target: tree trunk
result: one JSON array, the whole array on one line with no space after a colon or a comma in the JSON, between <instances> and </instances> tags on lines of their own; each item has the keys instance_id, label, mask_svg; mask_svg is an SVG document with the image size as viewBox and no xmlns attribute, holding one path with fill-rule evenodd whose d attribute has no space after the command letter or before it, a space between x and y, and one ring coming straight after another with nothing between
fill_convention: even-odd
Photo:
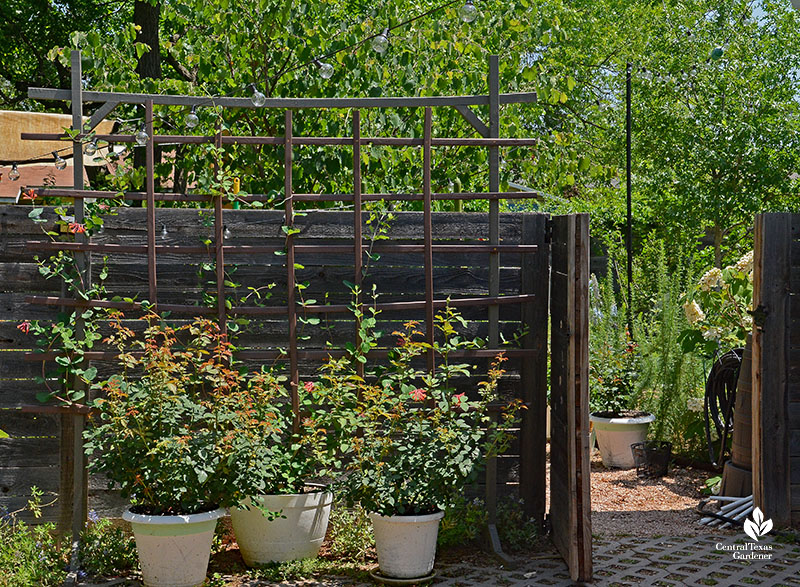
<instances>
[{"instance_id":1,"label":"tree trunk","mask_svg":"<svg viewBox=\"0 0 800 587\"><path fill-rule=\"evenodd\" d=\"M147 45L151 48L141 55L137 64L136 71L142 78L158 79L162 76L159 37L160 11L160 0L135 0L133 18L134 24L140 27L136 41ZM146 165L145 148L133 146L133 166L140 169ZM137 201L134 206L144 207L144 201Z\"/></svg>"},{"instance_id":2,"label":"tree trunk","mask_svg":"<svg viewBox=\"0 0 800 587\"><path fill-rule=\"evenodd\" d=\"M151 48L142 55L137 64L136 70L139 75L145 78L157 79L161 77L161 64L159 40L160 1L149 2L145 0L135 0L134 5L133 20L135 25L139 26L140 30L137 36L137 42L145 43Z\"/></svg>"},{"instance_id":3,"label":"tree trunk","mask_svg":"<svg viewBox=\"0 0 800 587\"><path fill-rule=\"evenodd\" d=\"M722 269L722 257L721 248L723 236L723 231L719 226L715 224L713 228L714 244L714 265L718 268Z\"/></svg>"}]
</instances>

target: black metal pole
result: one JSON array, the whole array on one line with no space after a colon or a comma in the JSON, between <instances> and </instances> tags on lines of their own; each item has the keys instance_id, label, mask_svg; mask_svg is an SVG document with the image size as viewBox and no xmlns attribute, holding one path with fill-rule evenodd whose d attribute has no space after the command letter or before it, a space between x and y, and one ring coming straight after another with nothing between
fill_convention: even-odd
<instances>
[{"instance_id":1,"label":"black metal pole","mask_svg":"<svg viewBox=\"0 0 800 587\"><path fill-rule=\"evenodd\" d=\"M632 246L632 183L631 179L632 153L631 145L632 137L632 114L631 110L632 94L632 65L629 61L626 65L626 183L627 213L626 236L627 264L627 300L628 304L627 313L627 322L628 330L632 336L632 281L633 265Z\"/></svg>"}]
</instances>

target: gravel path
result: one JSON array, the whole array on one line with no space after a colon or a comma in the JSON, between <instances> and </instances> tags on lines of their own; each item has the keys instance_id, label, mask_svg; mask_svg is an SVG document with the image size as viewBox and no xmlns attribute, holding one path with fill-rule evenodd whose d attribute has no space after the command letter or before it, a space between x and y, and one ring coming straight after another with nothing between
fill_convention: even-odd
<instances>
[{"instance_id":1,"label":"gravel path","mask_svg":"<svg viewBox=\"0 0 800 587\"><path fill-rule=\"evenodd\" d=\"M606 536L697 536L713 533L710 528L697 524L699 517L695 512L695 508L704 496L702 491L705 481L713 474L697 469L671 466L667 476L659 479L638 479L635 469L626 470L606 469L602 464L598 455L592 459L591 485L592 515L592 530L594 534ZM715 534L728 532L714 529Z\"/></svg>"}]
</instances>

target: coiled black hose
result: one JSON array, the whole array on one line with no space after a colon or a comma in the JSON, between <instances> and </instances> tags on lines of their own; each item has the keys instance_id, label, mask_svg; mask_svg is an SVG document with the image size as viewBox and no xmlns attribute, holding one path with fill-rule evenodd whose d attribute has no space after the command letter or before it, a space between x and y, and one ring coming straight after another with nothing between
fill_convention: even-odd
<instances>
[{"instance_id":1,"label":"coiled black hose","mask_svg":"<svg viewBox=\"0 0 800 587\"><path fill-rule=\"evenodd\" d=\"M705 411L705 430L710 459L715 466L721 466L727 449L727 442L729 434L733 432L733 418L738 378L744 349L738 347L718 357L711 369L706 384L704 401ZM719 454L715 455L711 432L712 423L720 441Z\"/></svg>"}]
</instances>

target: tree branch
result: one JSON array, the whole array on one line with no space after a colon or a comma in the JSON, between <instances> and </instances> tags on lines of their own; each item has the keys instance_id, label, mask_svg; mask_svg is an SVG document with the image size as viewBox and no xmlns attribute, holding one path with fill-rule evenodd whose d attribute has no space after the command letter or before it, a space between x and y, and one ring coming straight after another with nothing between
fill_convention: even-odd
<instances>
[{"instance_id":1,"label":"tree branch","mask_svg":"<svg viewBox=\"0 0 800 587\"><path fill-rule=\"evenodd\" d=\"M181 63L168 51L163 57L164 61L168 64L182 77L187 81L191 83L196 83L197 79L197 69L191 70L191 71Z\"/></svg>"}]
</instances>

